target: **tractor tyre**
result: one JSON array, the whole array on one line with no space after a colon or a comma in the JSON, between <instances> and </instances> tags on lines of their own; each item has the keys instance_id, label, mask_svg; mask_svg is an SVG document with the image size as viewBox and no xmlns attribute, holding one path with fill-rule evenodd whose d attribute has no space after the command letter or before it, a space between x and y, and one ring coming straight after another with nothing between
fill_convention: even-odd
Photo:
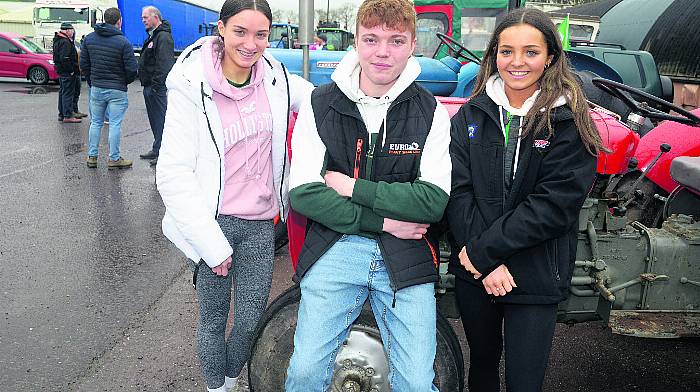
<instances>
[{"instance_id":1,"label":"tractor tyre","mask_svg":"<svg viewBox=\"0 0 700 392\"><path fill-rule=\"evenodd\" d=\"M272 302L260 321L248 365L249 386L251 392L274 392L283 391L288 366L293 350L293 341L297 320L297 313L301 294L299 286L293 286ZM388 365L379 332L370 305L366 303L337 356L334 375L331 384L330 391L335 392L345 391L349 383L353 383L357 392L389 392L388 381ZM459 342L450 325L444 317L437 315L437 350L434 366L436 375L434 383L442 391L463 391L463 358Z\"/></svg>"}]
</instances>

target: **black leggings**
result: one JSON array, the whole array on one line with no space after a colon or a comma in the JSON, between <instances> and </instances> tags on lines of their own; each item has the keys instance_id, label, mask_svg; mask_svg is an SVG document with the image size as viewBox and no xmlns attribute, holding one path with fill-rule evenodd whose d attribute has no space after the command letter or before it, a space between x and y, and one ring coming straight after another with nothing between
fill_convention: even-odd
<instances>
[{"instance_id":1,"label":"black leggings","mask_svg":"<svg viewBox=\"0 0 700 392\"><path fill-rule=\"evenodd\" d=\"M456 295L463 325L469 346L470 356L469 360L468 385L470 392L492 392L500 390L499 366L505 338L506 387L508 392L533 391L541 391L550 352L556 319L557 305L502 304L493 301L493 297L487 294L483 286L477 286L458 278L456 278Z\"/></svg>"}]
</instances>

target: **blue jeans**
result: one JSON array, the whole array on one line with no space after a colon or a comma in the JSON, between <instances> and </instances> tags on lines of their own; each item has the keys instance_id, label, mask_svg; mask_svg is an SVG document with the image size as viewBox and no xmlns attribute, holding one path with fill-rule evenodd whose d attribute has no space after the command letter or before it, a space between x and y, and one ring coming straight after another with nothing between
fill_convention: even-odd
<instances>
[{"instance_id":1,"label":"blue jeans","mask_svg":"<svg viewBox=\"0 0 700 392\"><path fill-rule=\"evenodd\" d=\"M90 118L92 118L91 105L90 106L91 91L91 87L88 83L87 87L88 99L88 113L90 116ZM105 109L104 120L105 122L109 121L109 112L108 107L106 111Z\"/></svg>"},{"instance_id":2,"label":"blue jeans","mask_svg":"<svg viewBox=\"0 0 700 392\"><path fill-rule=\"evenodd\" d=\"M432 384L434 377L433 363L436 351L436 305L433 282L408 287L396 292L396 304L392 307L394 296L387 270L377 242L373 239L352 235L344 235L310 268L301 281L301 298L294 340L294 350L287 373L285 392L324 392L328 390L332 378L336 356L348 334L350 328L361 312L364 302L368 297L377 322L389 363L389 382L393 391L408 392L437 392L437 388Z\"/></svg>"},{"instance_id":3,"label":"blue jeans","mask_svg":"<svg viewBox=\"0 0 700 392\"><path fill-rule=\"evenodd\" d=\"M109 149L110 151L109 160L118 160L120 157L120 144L121 124L128 106L128 97L127 92L115 89L106 89L92 86L90 92L90 103L91 121L89 133L89 143L88 156L98 156L98 148L101 130L104 124L105 112L109 110Z\"/></svg>"}]
</instances>

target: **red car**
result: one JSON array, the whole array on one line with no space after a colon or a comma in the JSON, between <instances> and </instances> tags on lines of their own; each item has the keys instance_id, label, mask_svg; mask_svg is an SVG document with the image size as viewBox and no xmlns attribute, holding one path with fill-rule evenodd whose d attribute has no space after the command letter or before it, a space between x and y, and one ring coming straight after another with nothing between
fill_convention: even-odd
<instances>
[{"instance_id":1,"label":"red car","mask_svg":"<svg viewBox=\"0 0 700 392\"><path fill-rule=\"evenodd\" d=\"M0 32L0 77L26 78L34 84L45 84L52 80L58 80L59 77L55 70L52 54L37 45L25 37L15 33Z\"/></svg>"}]
</instances>

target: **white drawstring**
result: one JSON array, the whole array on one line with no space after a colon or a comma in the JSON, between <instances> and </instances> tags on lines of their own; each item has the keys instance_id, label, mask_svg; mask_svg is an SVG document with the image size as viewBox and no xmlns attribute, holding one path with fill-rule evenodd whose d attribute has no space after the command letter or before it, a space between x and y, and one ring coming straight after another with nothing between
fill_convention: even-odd
<instances>
[{"instance_id":1,"label":"white drawstring","mask_svg":"<svg viewBox=\"0 0 700 392\"><path fill-rule=\"evenodd\" d=\"M521 142L521 138L522 124L522 118L518 127L518 134L517 138L515 156L514 160L513 169L512 179L514 180L518 166L519 154Z\"/></svg>"},{"instance_id":2,"label":"white drawstring","mask_svg":"<svg viewBox=\"0 0 700 392\"><path fill-rule=\"evenodd\" d=\"M383 148L385 144L388 131L387 128L387 117L389 108L391 103L389 95L384 97L385 100L383 104L387 104L387 108L384 111L384 118L383 125L384 129L382 143L381 147Z\"/></svg>"}]
</instances>

